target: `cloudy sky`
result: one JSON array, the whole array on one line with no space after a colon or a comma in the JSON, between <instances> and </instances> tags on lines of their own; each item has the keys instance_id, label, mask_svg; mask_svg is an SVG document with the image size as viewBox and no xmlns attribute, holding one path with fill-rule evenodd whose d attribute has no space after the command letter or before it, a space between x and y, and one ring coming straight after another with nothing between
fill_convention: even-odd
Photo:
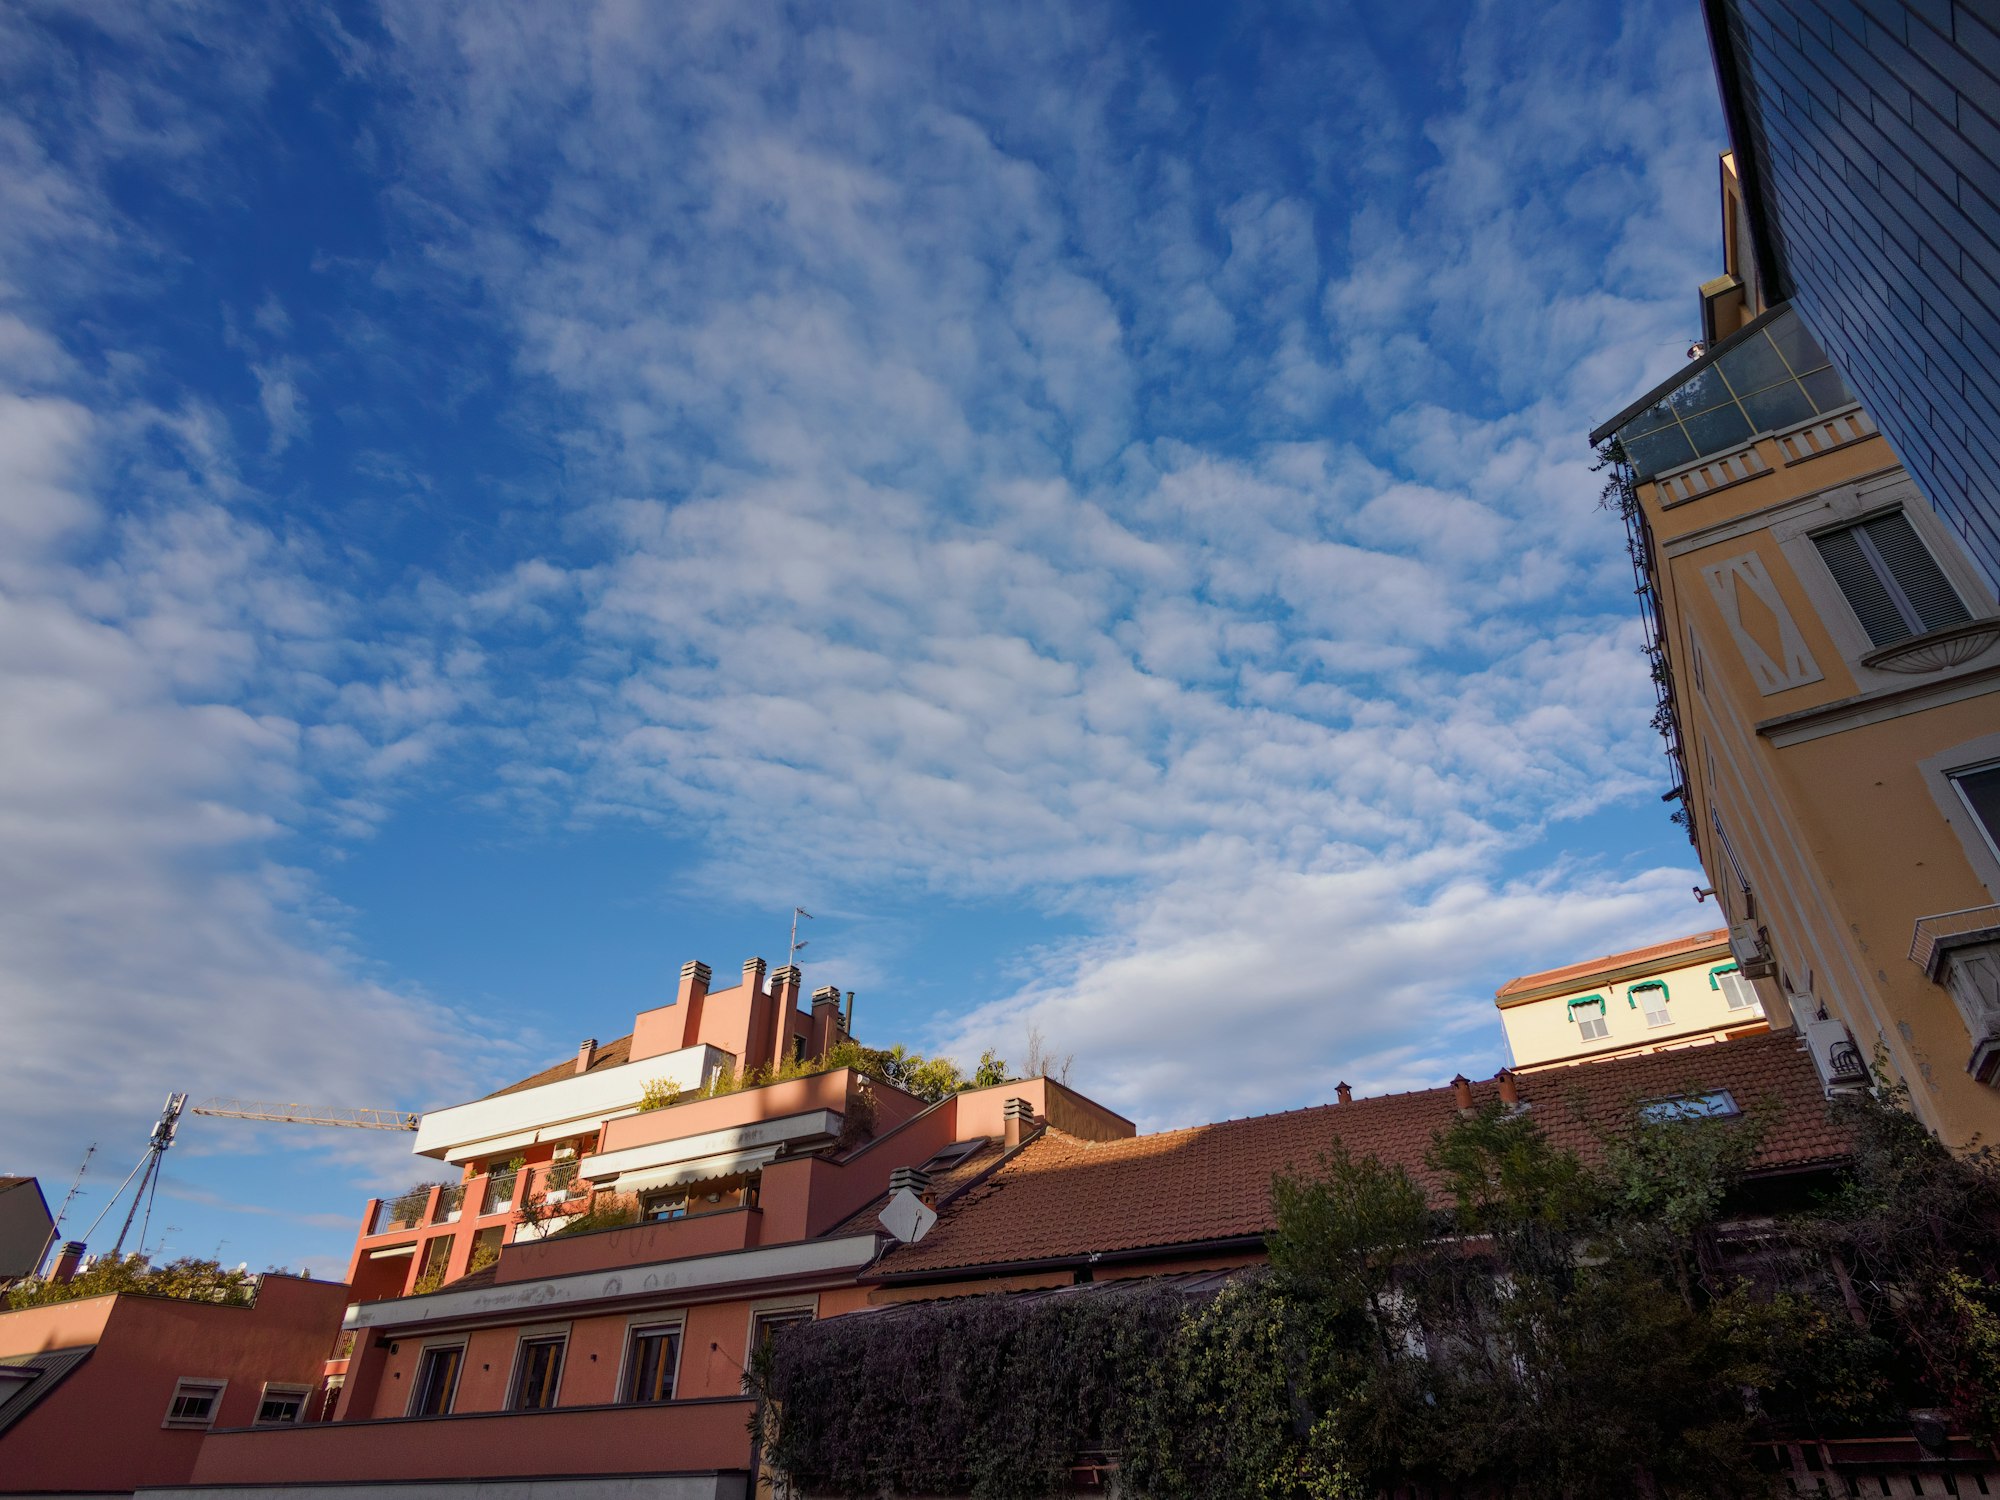
<instances>
[{"instance_id":1,"label":"cloudy sky","mask_svg":"<svg viewBox=\"0 0 2000 1500\"><path fill-rule=\"evenodd\" d=\"M1629 574L1582 435L1681 359L1716 252L1717 106L1693 3L1616 4L753 4L257 6L30 3L0 11L0 1168L39 1173L55 1198L97 1141L72 1232L101 1210L167 1091L412 1108L455 1102L630 1026L689 959L782 961L791 907L809 908L806 984L854 988L864 1040L1018 1055L1031 1022L1076 1057L1074 1081L1152 1127L1434 1082L1504 1060L1490 995L1513 974L1704 926L1688 849L1667 821ZM426 1176L392 1137L190 1120L170 1160L149 1244L337 1272L365 1196Z\"/></svg>"}]
</instances>

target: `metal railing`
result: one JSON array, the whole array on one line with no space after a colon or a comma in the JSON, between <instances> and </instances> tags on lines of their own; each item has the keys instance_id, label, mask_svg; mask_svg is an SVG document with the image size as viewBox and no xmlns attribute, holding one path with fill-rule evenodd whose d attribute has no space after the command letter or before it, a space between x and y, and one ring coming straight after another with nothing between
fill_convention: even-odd
<instances>
[{"instance_id":1,"label":"metal railing","mask_svg":"<svg viewBox=\"0 0 2000 1500\"><path fill-rule=\"evenodd\" d=\"M429 1222L436 1224L456 1222L461 1215L466 1189L465 1183L461 1182L442 1188Z\"/></svg>"},{"instance_id":2,"label":"metal railing","mask_svg":"<svg viewBox=\"0 0 2000 1500\"><path fill-rule=\"evenodd\" d=\"M487 1180L481 1211L482 1215L490 1215L506 1211L513 1206L520 1173L513 1171L493 1173Z\"/></svg>"},{"instance_id":3,"label":"metal railing","mask_svg":"<svg viewBox=\"0 0 2000 1500\"><path fill-rule=\"evenodd\" d=\"M372 1217L367 1233L373 1235L401 1229L415 1229L423 1224L433 1188L440 1184L421 1184L380 1200Z\"/></svg>"}]
</instances>

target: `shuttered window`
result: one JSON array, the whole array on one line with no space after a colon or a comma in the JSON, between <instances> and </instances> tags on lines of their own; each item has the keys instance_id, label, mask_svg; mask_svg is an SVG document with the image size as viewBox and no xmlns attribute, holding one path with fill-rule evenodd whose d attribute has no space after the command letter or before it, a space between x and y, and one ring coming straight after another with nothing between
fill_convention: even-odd
<instances>
[{"instance_id":1,"label":"shuttered window","mask_svg":"<svg viewBox=\"0 0 2000 1500\"><path fill-rule=\"evenodd\" d=\"M1878 647L1969 620L1969 613L1906 514L1900 510L1813 537L1818 552L1873 644Z\"/></svg>"}]
</instances>

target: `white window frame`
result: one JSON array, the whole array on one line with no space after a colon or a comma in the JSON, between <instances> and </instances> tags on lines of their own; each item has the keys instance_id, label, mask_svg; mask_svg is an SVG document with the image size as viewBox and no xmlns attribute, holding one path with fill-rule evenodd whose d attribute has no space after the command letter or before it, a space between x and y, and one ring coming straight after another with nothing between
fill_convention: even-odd
<instances>
[{"instance_id":1,"label":"white window frame","mask_svg":"<svg viewBox=\"0 0 2000 1500\"><path fill-rule=\"evenodd\" d=\"M568 1372L568 1349L572 1324L565 1323L524 1327L518 1331L503 1397L506 1412L552 1409L559 1403L563 1381ZM531 1342L558 1339L562 1342L562 1364L558 1371L554 1399L549 1408L525 1408L516 1405L519 1394L517 1383L522 1376L527 1344Z\"/></svg>"},{"instance_id":2,"label":"white window frame","mask_svg":"<svg viewBox=\"0 0 2000 1500\"><path fill-rule=\"evenodd\" d=\"M1753 982L1742 975L1739 965L1732 962L1714 966L1708 974L1711 987L1720 994L1729 1014L1763 1014L1761 997L1757 995ZM1737 1003L1737 996L1742 996L1742 1003Z\"/></svg>"},{"instance_id":3,"label":"white window frame","mask_svg":"<svg viewBox=\"0 0 2000 1500\"><path fill-rule=\"evenodd\" d=\"M1675 1024L1671 1009L1671 994L1665 980L1646 980L1627 987L1628 1008L1641 1010L1648 1029L1658 1029ZM1648 996L1647 1001L1641 1002L1636 998L1641 992ZM1657 1006L1652 999L1656 991L1658 998Z\"/></svg>"},{"instance_id":4,"label":"white window frame","mask_svg":"<svg viewBox=\"0 0 2000 1500\"><path fill-rule=\"evenodd\" d=\"M1836 487L1786 509L1769 527L1823 628L1852 675L1859 693L1880 687L1908 687L1975 669L1978 663L1926 673L1893 672L1861 665L1862 659L1877 650L1821 556L1812 537L1898 509L1905 511L1918 535L1975 621L1996 614L1995 597L1955 536L1937 516L1909 476L1899 468L1885 475Z\"/></svg>"},{"instance_id":5,"label":"white window frame","mask_svg":"<svg viewBox=\"0 0 2000 1500\"><path fill-rule=\"evenodd\" d=\"M265 1382L260 1390L257 1412L252 1421L253 1426L272 1426L301 1425L305 1422L307 1409L314 1391L310 1385L282 1382ZM274 1397L295 1397L298 1403L295 1413L289 1420L266 1419L263 1415L263 1405Z\"/></svg>"},{"instance_id":6,"label":"white window frame","mask_svg":"<svg viewBox=\"0 0 2000 1500\"><path fill-rule=\"evenodd\" d=\"M1990 898L2000 902L2000 851L1968 804L1954 778L1958 775L2000 764L2000 732L1969 740L1919 762L1919 769L1939 813L1954 832L1975 877L1985 886Z\"/></svg>"},{"instance_id":7,"label":"white window frame","mask_svg":"<svg viewBox=\"0 0 2000 1500\"><path fill-rule=\"evenodd\" d=\"M411 1387L404 1415L412 1417L423 1415L449 1416L455 1404L457 1385L461 1383L469 1350L469 1342L463 1335L426 1341L418 1349L412 1372ZM418 1413L417 1407L423 1388L423 1372L432 1353L454 1348L458 1350L459 1358L442 1411L435 1413Z\"/></svg>"},{"instance_id":8,"label":"white window frame","mask_svg":"<svg viewBox=\"0 0 2000 1500\"><path fill-rule=\"evenodd\" d=\"M1960 783L1960 779L1963 775L2000 771L2000 759L1955 767L1946 774L1971 826L1971 831L1982 839L1988 851L1996 860L2000 862L2000 829L1988 828Z\"/></svg>"},{"instance_id":9,"label":"white window frame","mask_svg":"<svg viewBox=\"0 0 2000 1500\"><path fill-rule=\"evenodd\" d=\"M176 1380L161 1426L172 1430L207 1430L212 1428L219 1414L229 1382L225 1377L180 1377ZM198 1392L212 1392L211 1404L206 1418L175 1417L174 1411L183 1395Z\"/></svg>"},{"instance_id":10,"label":"white window frame","mask_svg":"<svg viewBox=\"0 0 2000 1500\"><path fill-rule=\"evenodd\" d=\"M614 1398L617 1405L670 1405L681 1399L681 1381L687 1341L685 1312L642 1315L629 1319L626 1324ZM669 1332L676 1333L672 1387L673 1394L664 1402L636 1401L628 1393L628 1382L634 1372L633 1360L638 1339L642 1334Z\"/></svg>"}]
</instances>

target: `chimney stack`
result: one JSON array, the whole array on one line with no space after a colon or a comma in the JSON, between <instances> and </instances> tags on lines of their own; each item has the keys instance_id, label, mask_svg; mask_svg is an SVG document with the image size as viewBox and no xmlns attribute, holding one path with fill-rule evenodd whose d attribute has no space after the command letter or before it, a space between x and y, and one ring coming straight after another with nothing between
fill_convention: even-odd
<instances>
[{"instance_id":1,"label":"chimney stack","mask_svg":"<svg viewBox=\"0 0 2000 1500\"><path fill-rule=\"evenodd\" d=\"M84 1242L71 1240L63 1243L56 1261L49 1275L50 1282L60 1285L70 1282L78 1270L86 1246Z\"/></svg>"},{"instance_id":2,"label":"chimney stack","mask_svg":"<svg viewBox=\"0 0 2000 1500\"><path fill-rule=\"evenodd\" d=\"M684 1048L698 1044L704 1003L712 981L712 970L707 963L691 960L682 965L676 1002L682 1025L680 1046Z\"/></svg>"},{"instance_id":3,"label":"chimney stack","mask_svg":"<svg viewBox=\"0 0 2000 1500\"><path fill-rule=\"evenodd\" d=\"M893 1194L905 1188L915 1192L919 1198L928 1202L930 1194L930 1174L921 1168L912 1166L899 1166L892 1170L889 1181L889 1191Z\"/></svg>"},{"instance_id":4,"label":"chimney stack","mask_svg":"<svg viewBox=\"0 0 2000 1500\"><path fill-rule=\"evenodd\" d=\"M1352 1102L1352 1090L1348 1082L1342 1081L1336 1085L1337 1103L1342 1104L1348 1104Z\"/></svg>"},{"instance_id":5,"label":"chimney stack","mask_svg":"<svg viewBox=\"0 0 2000 1500\"><path fill-rule=\"evenodd\" d=\"M782 1065L789 1054L792 1031L792 1016L801 984L801 972L795 965L785 965L771 975L772 1019L770 1031L771 1065L774 1069Z\"/></svg>"},{"instance_id":6,"label":"chimney stack","mask_svg":"<svg viewBox=\"0 0 2000 1500\"><path fill-rule=\"evenodd\" d=\"M1016 1148L1034 1130L1036 1123L1033 1109L1028 1100L1019 1097L1007 1099L1003 1107L1003 1147L1009 1150Z\"/></svg>"},{"instance_id":7,"label":"chimney stack","mask_svg":"<svg viewBox=\"0 0 2000 1500\"><path fill-rule=\"evenodd\" d=\"M822 1055L835 1043L839 1025L839 1010L840 992L836 987L822 986L814 991L811 998L812 1044L816 1052Z\"/></svg>"},{"instance_id":8,"label":"chimney stack","mask_svg":"<svg viewBox=\"0 0 2000 1500\"><path fill-rule=\"evenodd\" d=\"M1520 1104L1518 1081L1512 1069L1503 1069L1496 1075L1501 1103L1510 1111L1519 1108Z\"/></svg>"},{"instance_id":9,"label":"chimney stack","mask_svg":"<svg viewBox=\"0 0 2000 1500\"><path fill-rule=\"evenodd\" d=\"M854 1002L855 992L849 989L846 994L845 1014L842 1023L842 1031L850 1038L854 1036L853 1025Z\"/></svg>"},{"instance_id":10,"label":"chimney stack","mask_svg":"<svg viewBox=\"0 0 2000 1500\"><path fill-rule=\"evenodd\" d=\"M574 1072L579 1075L587 1072L594 1060L598 1044L596 1038L587 1038L580 1042Z\"/></svg>"},{"instance_id":11,"label":"chimney stack","mask_svg":"<svg viewBox=\"0 0 2000 1500\"><path fill-rule=\"evenodd\" d=\"M1461 1114L1471 1114L1473 1106L1470 1080L1460 1073L1451 1082L1455 1106Z\"/></svg>"}]
</instances>

